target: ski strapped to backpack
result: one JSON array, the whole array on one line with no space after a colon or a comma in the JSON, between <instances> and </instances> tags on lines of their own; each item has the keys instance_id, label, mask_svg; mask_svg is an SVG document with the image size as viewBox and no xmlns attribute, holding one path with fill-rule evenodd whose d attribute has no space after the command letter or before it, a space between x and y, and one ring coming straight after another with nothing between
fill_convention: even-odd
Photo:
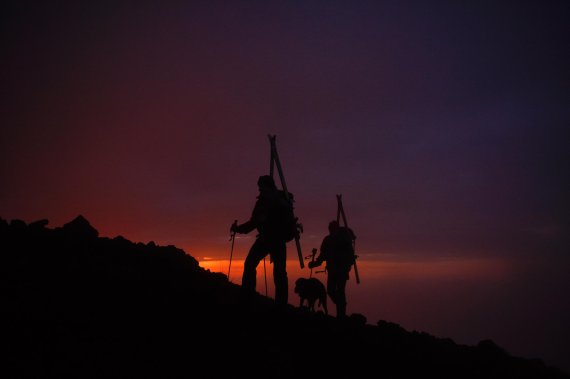
<instances>
[{"instance_id":1,"label":"ski strapped to backpack","mask_svg":"<svg viewBox=\"0 0 570 379\"><path fill-rule=\"evenodd\" d=\"M291 212L293 209L293 201L292 197L288 191L287 188L283 172L279 158L276 145L276 136L268 135L270 146L271 155L270 162L270 176L274 177L274 166L277 167L278 173L280 180L286 199L291 205ZM297 222L298 221L293 212L292 216L295 224L295 229L294 237L298 254L301 269L304 268L304 263L300 243L300 234L302 231L302 225Z\"/></svg>"}]
</instances>

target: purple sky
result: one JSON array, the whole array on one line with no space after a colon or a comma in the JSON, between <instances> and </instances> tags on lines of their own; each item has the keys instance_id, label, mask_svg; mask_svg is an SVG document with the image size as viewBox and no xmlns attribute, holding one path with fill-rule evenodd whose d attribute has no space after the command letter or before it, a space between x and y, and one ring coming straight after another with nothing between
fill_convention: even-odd
<instances>
[{"instance_id":1,"label":"purple sky","mask_svg":"<svg viewBox=\"0 0 570 379\"><path fill-rule=\"evenodd\" d=\"M335 2L331 1L245 2L69 2L4 5L0 20L2 38L0 172L0 217L29 221L46 218L56 227L82 213L105 236L122 235L132 240L177 245L196 257L229 258L228 229L234 219L246 221L257 195L256 179L269 171L269 134L275 135L288 186L297 198L296 211L306 229L301 242L306 253L319 245L329 220L336 216L336 194L342 194L349 222L358 236L359 254L363 260L376 258L409 261L478 259L505 260L522 280L509 297L523 290L531 304L515 298L513 304L525 304L537 314L544 310L540 323L549 323L549 317L570 320L570 307L563 298L569 290L570 248L570 148L570 6L567 1L489 2ZM289 258L297 257L291 245ZM561 334L570 338L568 326Z\"/></svg>"}]
</instances>

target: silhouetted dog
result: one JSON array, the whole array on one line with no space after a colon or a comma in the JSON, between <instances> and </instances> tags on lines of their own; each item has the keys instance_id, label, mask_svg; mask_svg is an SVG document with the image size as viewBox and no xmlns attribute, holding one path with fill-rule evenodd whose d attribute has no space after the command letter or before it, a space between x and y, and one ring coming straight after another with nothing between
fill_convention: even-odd
<instances>
[{"instance_id":1,"label":"silhouetted dog","mask_svg":"<svg viewBox=\"0 0 570 379\"><path fill-rule=\"evenodd\" d=\"M315 278L300 278L296 280L294 292L300 296L300 307L303 307L304 300L307 300L307 305L310 310L314 312L315 310L315 304L316 300L319 300L319 307L320 305L328 316L327 301L327 293L325 287L321 281Z\"/></svg>"}]
</instances>

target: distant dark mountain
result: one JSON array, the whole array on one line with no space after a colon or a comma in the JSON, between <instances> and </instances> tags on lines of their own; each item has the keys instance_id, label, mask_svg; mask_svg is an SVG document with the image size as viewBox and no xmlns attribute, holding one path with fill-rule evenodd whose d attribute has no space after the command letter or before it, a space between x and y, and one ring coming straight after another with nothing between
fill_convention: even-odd
<instances>
[{"instance_id":1,"label":"distant dark mountain","mask_svg":"<svg viewBox=\"0 0 570 379\"><path fill-rule=\"evenodd\" d=\"M87 220L80 216L62 227L49 229L47 219L28 224L18 220L0 220L0 238L2 289L2 345L5 363L1 366L5 378L101 378L246 377L289 378L309 377L392 378L422 377L451 378L566 378L570 376L537 360L532 360L511 356L491 341L484 341L475 346L459 345L448 339L440 339L424 333L406 331L395 323L380 320L376 325L367 324L363 316L355 314L343 321L292 306L277 307L272 299L259 295L248 305L239 302L239 286L228 282L225 275L204 270L195 259L176 247L131 242L121 237L103 239Z\"/></svg>"}]
</instances>

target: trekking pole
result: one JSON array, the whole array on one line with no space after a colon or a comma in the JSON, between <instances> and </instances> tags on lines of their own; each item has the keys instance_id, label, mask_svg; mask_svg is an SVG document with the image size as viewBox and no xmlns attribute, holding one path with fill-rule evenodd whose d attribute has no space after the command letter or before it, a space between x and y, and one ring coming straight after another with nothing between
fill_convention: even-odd
<instances>
[{"instance_id":1,"label":"trekking pole","mask_svg":"<svg viewBox=\"0 0 570 379\"><path fill-rule=\"evenodd\" d=\"M264 272L265 290L265 294L267 298L268 296L268 288L267 284L266 267L266 261L265 257L263 258Z\"/></svg>"},{"instance_id":2,"label":"trekking pole","mask_svg":"<svg viewBox=\"0 0 570 379\"><path fill-rule=\"evenodd\" d=\"M271 145L270 147L270 167L269 174L273 179L274 175L274 160L273 149ZM264 256L263 260L264 274L265 294L267 298L268 296L267 276L266 274L266 258Z\"/></svg>"},{"instance_id":3,"label":"trekking pole","mask_svg":"<svg viewBox=\"0 0 570 379\"><path fill-rule=\"evenodd\" d=\"M236 233L234 229L237 225L237 221L236 219L232 225L232 231L230 236L231 246L230 257L229 262L228 274L227 276L229 282L230 280L230 275L231 265L233 253L234 248L235 238Z\"/></svg>"},{"instance_id":4,"label":"trekking pole","mask_svg":"<svg viewBox=\"0 0 570 379\"><path fill-rule=\"evenodd\" d=\"M348 228L348 225L345 213L343 208L342 201L342 195L338 193L337 197L337 201L338 205L337 210L337 222L341 221L339 220L341 215L344 223L344 226ZM356 256L355 243L355 238L353 238L352 242L354 254L354 268L355 276L357 284L360 284L360 280L357 266L356 262L357 254Z\"/></svg>"},{"instance_id":5,"label":"trekking pole","mask_svg":"<svg viewBox=\"0 0 570 379\"><path fill-rule=\"evenodd\" d=\"M283 172L279 158L276 146L276 136L268 135L271 147L271 152L272 160L275 164L278 170L279 175L283 189L283 190L288 201L291 202L291 200L286 184ZM299 261L301 269L304 268L304 263L298 233L295 236L295 241L298 254ZM272 162L271 169L273 166Z\"/></svg>"}]
</instances>

